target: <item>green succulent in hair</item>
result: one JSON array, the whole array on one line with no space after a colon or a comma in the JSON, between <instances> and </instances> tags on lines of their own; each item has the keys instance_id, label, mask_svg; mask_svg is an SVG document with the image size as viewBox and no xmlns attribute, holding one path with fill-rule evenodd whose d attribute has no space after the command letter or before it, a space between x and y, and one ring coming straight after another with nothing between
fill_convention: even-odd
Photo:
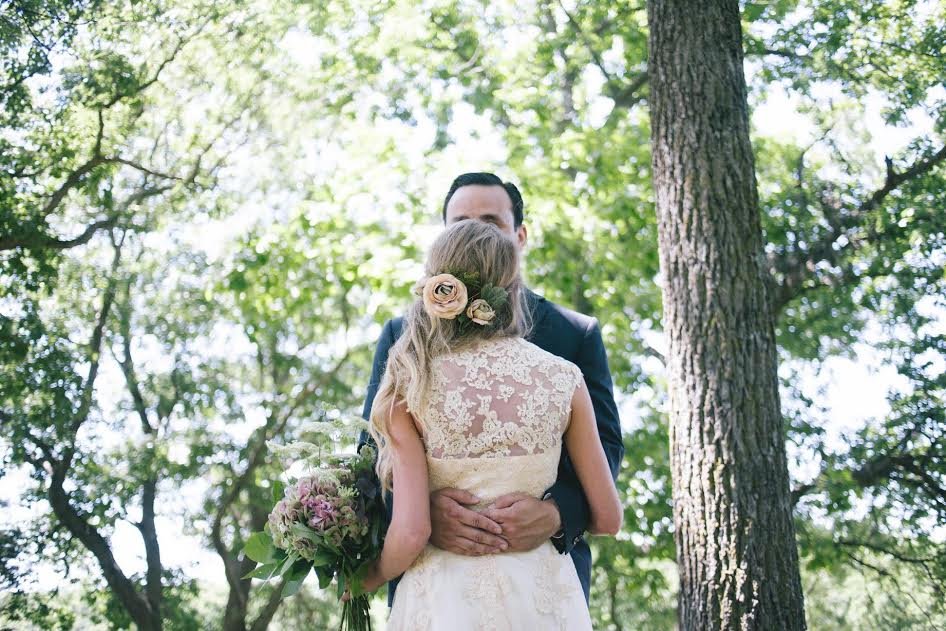
<instances>
[{"instance_id":1,"label":"green succulent in hair","mask_svg":"<svg viewBox=\"0 0 946 631\"><path fill-rule=\"evenodd\" d=\"M493 309L497 312L505 306L508 301L508 291L504 288L488 284L480 288L479 297L487 301Z\"/></svg>"}]
</instances>

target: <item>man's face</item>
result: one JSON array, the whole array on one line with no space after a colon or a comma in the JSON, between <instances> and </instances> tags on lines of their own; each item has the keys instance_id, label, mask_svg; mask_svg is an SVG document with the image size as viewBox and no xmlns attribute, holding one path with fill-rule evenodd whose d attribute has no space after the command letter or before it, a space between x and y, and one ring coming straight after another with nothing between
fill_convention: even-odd
<instances>
[{"instance_id":1,"label":"man's face","mask_svg":"<svg viewBox=\"0 0 946 631\"><path fill-rule=\"evenodd\" d=\"M446 226L465 219L472 219L491 223L515 240L521 250L525 246L527 239L527 233L524 225L514 227L514 217L511 200L504 187L492 185L465 185L455 191L446 208L445 220Z\"/></svg>"}]
</instances>

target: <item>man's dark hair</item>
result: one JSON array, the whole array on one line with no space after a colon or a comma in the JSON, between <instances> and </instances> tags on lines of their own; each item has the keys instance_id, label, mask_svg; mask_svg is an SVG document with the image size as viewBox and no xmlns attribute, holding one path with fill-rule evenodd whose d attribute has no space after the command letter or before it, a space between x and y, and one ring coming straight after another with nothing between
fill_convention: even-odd
<instances>
[{"instance_id":1,"label":"man's dark hair","mask_svg":"<svg viewBox=\"0 0 946 631\"><path fill-rule=\"evenodd\" d=\"M486 172L474 172L463 174L454 179L443 203L442 216L446 222L446 212L448 203L456 191L463 186L472 185L499 186L505 189L512 202L512 209L514 220L514 227L518 228L523 222L524 216L523 211L524 205L522 197L517 187L512 182L504 182L494 174Z\"/></svg>"}]
</instances>

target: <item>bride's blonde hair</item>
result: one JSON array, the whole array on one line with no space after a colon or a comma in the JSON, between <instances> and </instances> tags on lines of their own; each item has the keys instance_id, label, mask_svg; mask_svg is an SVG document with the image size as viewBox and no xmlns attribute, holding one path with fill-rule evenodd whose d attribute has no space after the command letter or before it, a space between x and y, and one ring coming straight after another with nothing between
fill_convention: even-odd
<instances>
[{"instance_id":1,"label":"bride's blonde hair","mask_svg":"<svg viewBox=\"0 0 946 631\"><path fill-rule=\"evenodd\" d=\"M405 315L401 335L390 349L384 373L372 406L369 431L379 449L376 468L384 490L390 489L392 469L389 424L391 414L398 403L405 402L407 409L416 414L422 411L430 380L429 370L432 359L439 355L475 344L479 340L501 337L525 337L531 329L531 315L525 303L525 288L520 271L519 251L514 241L494 225L476 220L463 220L449 226L437 237L429 251L425 268L426 275L431 277L448 271L453 274L478 274L481 283L503 288L508 292L508 300L496 313L494 320L487 325L470 324L463 328L458 320L432 317L426 312L422 297L416 298ZM415 415L415 421L422 428L422 420Z\"/></svg>"}]
</instances>

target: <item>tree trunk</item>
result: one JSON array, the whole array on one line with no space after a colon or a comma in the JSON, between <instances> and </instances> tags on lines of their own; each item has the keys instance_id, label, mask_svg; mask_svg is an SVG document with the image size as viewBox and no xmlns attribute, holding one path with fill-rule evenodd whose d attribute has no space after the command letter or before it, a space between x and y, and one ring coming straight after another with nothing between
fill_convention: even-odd
<instances>
[{"instance_id":1,"label":"tree trunk","mask_svg":"<svg viewBox=\"0 0 946 631\"><path fill-rule=\"evenodd\" d=\"M664 283L664 327L668 337L668 354L675 537L680 577L679 619L682 630L739 629L805 629L805 622L777 378L777 358L771 307L766 291L762 236L749 131L738 0L654 0L648 3L650 100L652 123L652 165L658 215L660 265Z\"/></svg>"}]
</instances>

